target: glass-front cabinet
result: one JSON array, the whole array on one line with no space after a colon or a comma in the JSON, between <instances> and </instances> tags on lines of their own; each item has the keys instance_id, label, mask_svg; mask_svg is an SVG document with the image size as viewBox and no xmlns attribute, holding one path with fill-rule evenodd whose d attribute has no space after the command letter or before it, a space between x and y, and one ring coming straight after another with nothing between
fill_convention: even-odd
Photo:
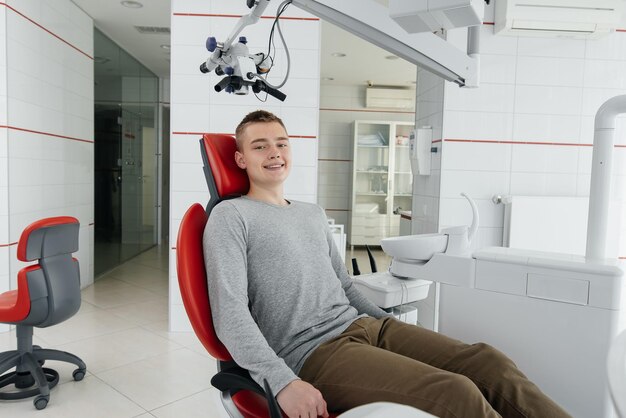
<instances>
[{"instance_id":1,"label":"glass-front cabinet","mask_svg":"<svg viewBox=\"0 0 626 418\"><path fill-rule=\"evenodd\" d=\"M350 245L379 245L382 238L399 235L400 210L411 211L412 177L410 167L408 138L414 124L404 122L355 121L353 125L354 142L353 151L353 176L351 192L351 217L348 234Z\"/></svg>"}]
</instances>

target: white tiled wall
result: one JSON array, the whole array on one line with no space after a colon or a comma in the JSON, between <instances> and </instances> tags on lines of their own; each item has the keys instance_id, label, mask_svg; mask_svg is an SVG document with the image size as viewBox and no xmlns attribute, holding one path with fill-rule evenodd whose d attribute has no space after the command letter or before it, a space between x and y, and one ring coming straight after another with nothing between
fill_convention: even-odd
<instances>
[{"instance_id":1,"label":"white tiled wall","mask_svg":"<svg viewBox=\"0 0 626 418\"><path fill-rule=\"evenodd\" d=\"M269 110L282 118L288 130L294 150L292 171L285 187L286 197L317 203L318 130L319 120L319 21L294 7L288 8L283 17L304 17L304 20L281 19L281 28L289 46L292 59L290 79L281 90L288 96L284 103L269 97L265 103L260 102L252 93L245 97L214 92L213 87L221 78L212 73L208 75L201 74L197 68L210 54L205 48L206 37L213 36L224 42L239 19L231 15L249 14L245 3L226 0L199 2L195 0L172 0L171 47L172 62L170 83L171 125L171 163L170 218L171 266L175 266L175 242L181 218L188 207L195 202L206 204L208 196L198 141L203 133L234 133L236 126L247 113L259 109ZM180 297L175 268L170 268L170 329L175 331L190 330ZM241 35L246 36L251 53L265 52L273 19L262 19L256 24L245 28ZM276 64L268 80L277 84L282 78L286 63L282 49L278 48ZM270 5L263 15L274 16L278 3ZM277 36L276 45L281 44Z\"/></svg>"},{"instance_id":2,"label":"white tiled wall","mask_svg":"<svg viewBox=\"0 0 626 418\"><path fill-rule=\"evenodd\" d=\"M469 222L470 208L458 194L464 191L474 197L480 210L481 230L475 246L501 245L503 206L491 203L492 195L531 195L588 196L593 136L593 117L601 104L610 97L626 93L626 33L618 32L600 40L580 40L494 36L492 25L483 25L481 37L481 86L476 89L461 89L446 81L443 117L443 145L439 228ZM464 30L449 31L448 40L464 50L466 40ZM626 161L626 147L615 147L615 175ZM626 197L622 177L614 180L613 199L620 201ZM623 117L618 124L616 144L626 144L626 124ZM618 254L626 257L626 246L622 245ZM493 4L487 8L486 17L493 13ZM612 227L620 227L618 220L613 220Z\"/></svg>"},{"instance_id":3,"label":"white tiled wall","mask_svg":"<svg viewBox=\"0 0 626 418\"><path fill-rule=\"evenodd\" d=\"M16 276L23 263L16 260L16 245L22 230L30 223L44 217L66 215L77 217L81 224L79 239L80 250L76 255L80 262L82 286L93 282L93 168L93 48L92 19L68 0L45 2L34 0L11 0L0 5L0 243L0 292L15 287Z\"/></svg>"},{"instance_id":4,"label":"white tiled wall","mask_svg":"<svg viewBox=\"0 0 626 418\"><path fill-rule=\"evenodd\" d=\"M396 111L375 111L365 108L365 85L338 85L330 83L321 85L320 112L319 169L317 174L318 182L318 204L326 209L327 216L333 218L337 224L349 225L350 187L352 179L352 154L353 140L352 125L355 120L377 120L414 122L414 112Z\"/></svg>"}]
</instances>

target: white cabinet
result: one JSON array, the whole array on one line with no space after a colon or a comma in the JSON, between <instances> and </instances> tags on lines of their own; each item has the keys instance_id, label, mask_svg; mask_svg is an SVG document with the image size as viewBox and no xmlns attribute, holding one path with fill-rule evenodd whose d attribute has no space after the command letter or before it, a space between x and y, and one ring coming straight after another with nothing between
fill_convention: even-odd
<instances>
[{"instance_id":1,"label":"white cabinet","mask_svg":"<svg viewBox=\"0 0 626 418\"><path fill-rule=\"evenodd\" d=\"M400 214L394 214L398 209L407 211L411 210L412 194L412 177L409 157L408 138L415 125L405 122L354 121L353 134L354 139L352 161L351 214L348 233L350 245L379 245L382 238L399 235Z\"/></svg>"}]
</instances>

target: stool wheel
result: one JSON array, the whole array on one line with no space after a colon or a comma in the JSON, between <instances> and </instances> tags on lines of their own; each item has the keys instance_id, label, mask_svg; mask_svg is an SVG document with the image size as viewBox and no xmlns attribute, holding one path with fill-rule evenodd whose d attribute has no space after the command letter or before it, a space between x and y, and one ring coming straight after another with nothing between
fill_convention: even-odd
<instances>
[{"instance_id":1,"label":"stool wheel","mask_svg":"<svg viewBox=\"0 0 626 418\"><path fill-rule=\"evenodd\" d=\"M72 375L75 381L80 381L84 378L86 370L80 368L73 371Z\"/></svg>"},{"instance_id":2,"label":"stool wheel","mask_svg":"<svg viewBox=\"0 0 626 418\"><path fill-rule=\"evenodd\" d=\"M49 395L43 396L45 395L39 395L34 399L33 403L36 409L39 410L45 409L47 405L49 400Z\"/></svg>"}]
</instances>

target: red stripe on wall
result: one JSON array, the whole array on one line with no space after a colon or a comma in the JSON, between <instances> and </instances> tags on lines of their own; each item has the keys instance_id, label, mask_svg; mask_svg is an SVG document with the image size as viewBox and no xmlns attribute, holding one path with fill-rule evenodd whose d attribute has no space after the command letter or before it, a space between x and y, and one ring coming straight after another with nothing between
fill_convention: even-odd
<instances>
[{"instance_id":1,"label":"red stripe on wall","mask_svg":"<svg viewBox=\"0 0 626 418\"><path fill-rule=\"evenodd\" d=\"M8 247L18 244L18 242L12 242L14 243L4 244L0 244L0 248L4 247Z\"/></svg>"},{"instance_id":2,"label":"red stripe on wall","mask_svg":"<svg viewBox=\"0 0 626 418\"><path fill-rule=\"evenodd\" d=\"M393 113L406 114L410 114L414 115L416 113L413 111L402 111L384 110L380 110L358 109L352 109L332 108L321 108L318 110L323 111L327 111L350 112L357 112L380 113Z\"/></svg>"},{"instance_id":3,"label":"red stripe on wall","mask_svg":"<svg viewBox=\"0 0 626 418\"><path fill-rule=\"evenodd\" d=\"M93 57L83 51L69 42L59 36L40 24L35 21L4 2L0 2L0 5L6 7L14 12L32 23L59 40L77 51L93 61Z\"/></svg>"},{"instance_id":4,"label":"red stripe on wall","mask_svg":"<svg viewBox=\"0 0 626 418\"><path fill-rule=\"evenodd\" d=\"M234 136L236 134L232 133L220 133L198 132L191 132L179 131L175 131L171 133L174 135L203 135L207 134L226 135ZM289 138L302 139L316 139L317 137L318 136L306 135L288 135Z\"/></svg>"},{"instance_id":5,"label":"red stripe on wall","mask_svg":"<svg viewBox=\"0 0 626 418\"><path fill-rule=\"evenodd\" d=\"M226 14L196 13L192 13L174 12L173 14L174 16L195 17L216 17L235 18L239 18L244 15L232 14ZM289 20L312 21L319 21L319 18L301 17L296 17L282 16L278 19L285 20ZM261 16L261 19L275 19L277 16Z\"/></svg>"},{"instance_id":6,"label":"red stripe on wall","mask_svg":"<svg viewBox=\"0 0 626 418\"><path fill-rule=\"evenodd\" d=\"M0 125L0 128L4 128L13 130L32 133L44 135L59 138L82 142L91 143L95 142L92 140L87 140L73 137L45 132L33 130L11 126L5 125Z\"/></svg>"}]
</instances>

